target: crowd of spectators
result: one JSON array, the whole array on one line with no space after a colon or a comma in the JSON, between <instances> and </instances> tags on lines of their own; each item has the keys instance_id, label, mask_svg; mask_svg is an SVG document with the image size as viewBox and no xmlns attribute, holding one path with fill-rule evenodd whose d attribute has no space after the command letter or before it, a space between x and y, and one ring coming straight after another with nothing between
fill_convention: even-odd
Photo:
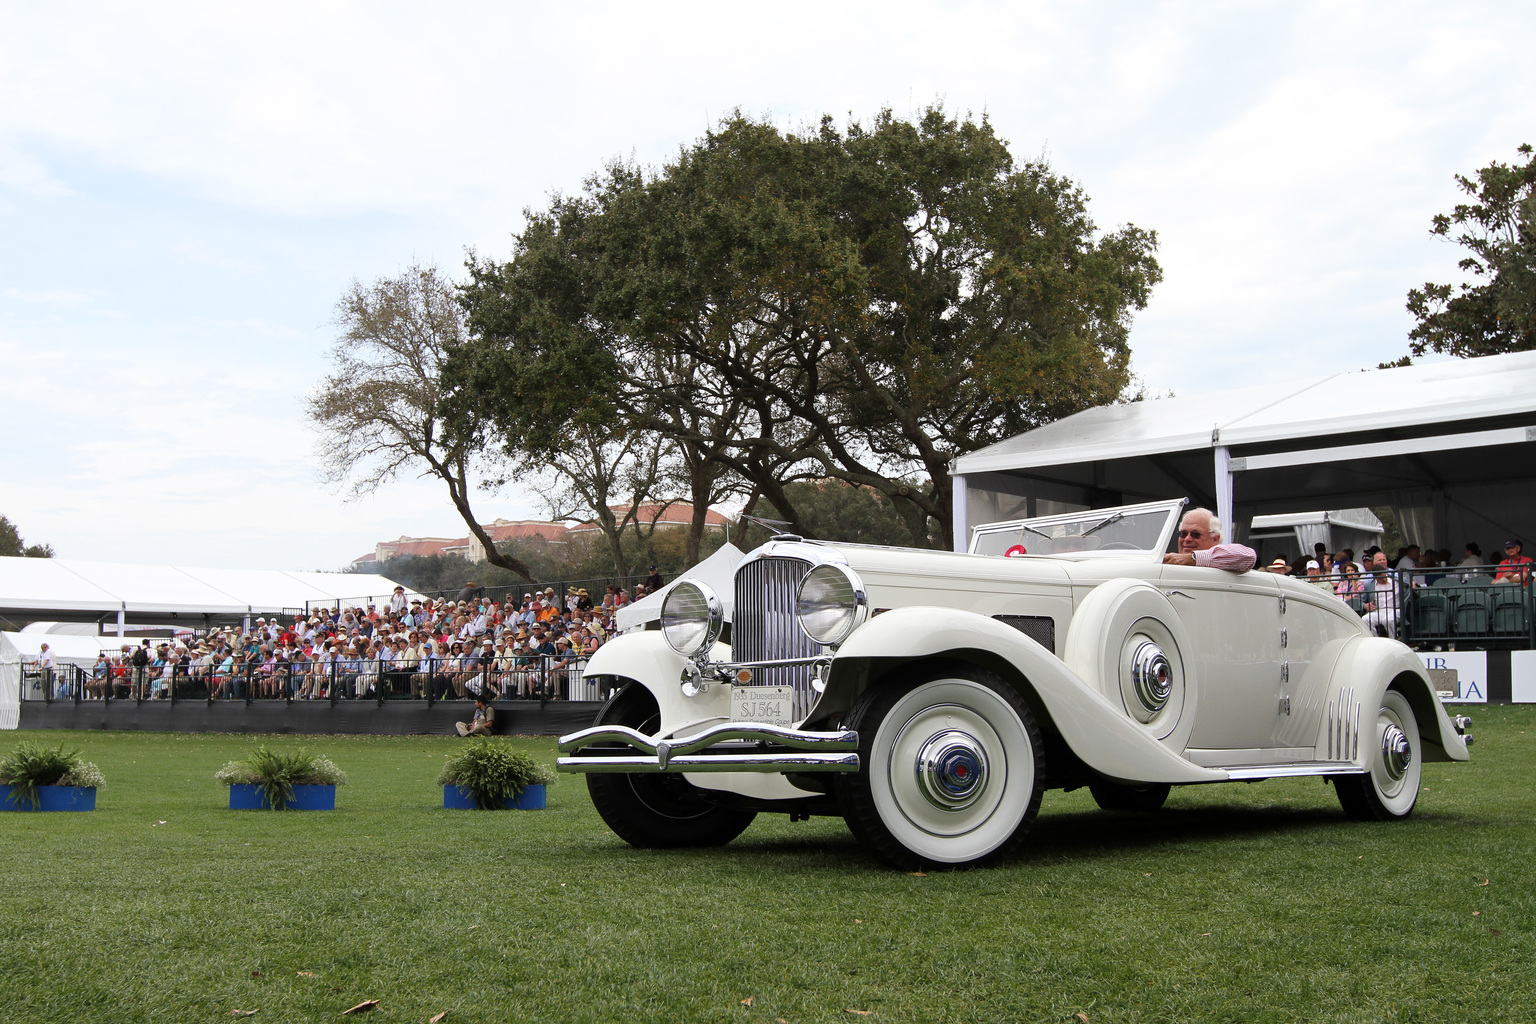
<instances>
[{"instance_id":1,"label":"crowd of spectators","mask_svg":"<svg viewBox=\"0 0 1536 1024\"><path fill-rule=\"evenodd\" d=\"M633 599L626 587L611 586L596 599L585 589L570 589L561 601L553 587L507 595L499 603L471 581L455 598L409 599L399 586L386 604L322 609L292 619L259 617L247 628L227 627L181 638L124 644L115 656L104 651L84 680L82 699L121 698L148 700L188 697L303 700L402 697L445 699L566 699L588 658L614 635L614 614ZM633 600L646 595L647 585L636 585Z\"/></svg>"},{"instance_id":2,"label":"crowd of spectators","mask_svg":"<svg viewBox=\"0 0 1536 1024\"><path fill-rule=\"evenodd\" d=\"M1430 586L1450 576L1464 582L1485 579L1493 585L1530 583L1533 559L1523 554L1523 544L1518 538L1505 541L1503 557L1493 560L1485 557L1479 544L1468 541L1459 560L1448 550L1425 549L1414 543L1402 547L1393 559L1377 545L1365 548L1357 562L1354 550L1346 548L1330 554L1320 542L1311 554L1289 561L1278 557L1267 567L1268 571L1301 578L1353 606L1373 629L1388 635L1395 634L1406 591Z\"/></svg>"}]
</instances>

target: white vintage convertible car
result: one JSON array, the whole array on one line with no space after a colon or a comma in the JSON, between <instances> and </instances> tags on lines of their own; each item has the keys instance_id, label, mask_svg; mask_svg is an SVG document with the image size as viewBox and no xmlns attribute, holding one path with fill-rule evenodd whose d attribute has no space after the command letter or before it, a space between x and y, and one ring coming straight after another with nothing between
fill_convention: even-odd
<instances>
[{"instance_id":1,"label":"white vintage convertible car","mask_svg":"<svg viewBox=\"0 0 1536 1024\"><path fill-rule=\"evenodd\" d=\"M979 527L968 553L829 543L779 535L738 564L728 602L701 581L684 579L668 593L658 629L626 634L598 650L586 672L611 678L615 688L593 727L561 738L560 771L586 773L595 808L618 836L640 847L719 845L733 839L762 811L841 815L858 838L885 862L908 869L994 862L1023 844L1045 789L1089 787L1101 808L1156 811L1172 786L1315 775L1331 780L1346 814L1356 819L1404 819L1416 805L1423 762L1467 760L1467 719L1449 718L1418 656L1398 641L1372 636L1345 604L1300 581L1269 574L1161 564L1185 503L1168 501Z\"/></svg>"}]
</instances>

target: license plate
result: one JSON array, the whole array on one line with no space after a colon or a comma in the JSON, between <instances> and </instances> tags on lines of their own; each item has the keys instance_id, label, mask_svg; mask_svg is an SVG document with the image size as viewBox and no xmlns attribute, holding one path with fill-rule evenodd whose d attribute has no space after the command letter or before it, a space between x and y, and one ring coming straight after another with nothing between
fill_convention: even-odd
<instances>
[{"instance_id":1,"label":"license plate","mask_svg":"<svg viewBox=\"0 0 1536 1024\"><path fill-rule=\"evenodd\" d=\"M793 688L788 686L734 686L732 690L733 720L789 726L794 724Z\"/></svg>"}]
</instances>

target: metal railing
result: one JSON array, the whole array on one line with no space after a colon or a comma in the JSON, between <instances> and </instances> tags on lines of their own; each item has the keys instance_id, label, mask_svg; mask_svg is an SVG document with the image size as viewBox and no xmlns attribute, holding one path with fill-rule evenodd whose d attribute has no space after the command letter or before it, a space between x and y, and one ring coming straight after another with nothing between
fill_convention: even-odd
<instances>
[{"instance_id":1,"label":"metal railing","mask_svg":"<svg viewBox=\"0 0 1536 1024\"><path fill-rule=\"evenodd\" d=\"M117 701L218 702L319 701L340 702L418 700L430 705L442 700L472 699L488 687L494 700L600 700L607 696L601 679L585 675L586 658L554 655L517 656L502 665L464 664L458 659L437 659L424 667L383 660L343 659L331 662L281 662L271 665L244 663L231 666L152 666L112 665L106 677L72 665L43 670L28 664L22 665L20 698L24 701L61 702Z\"/></svg>"},{"instance_id":2,"label":"metal railing","mask_svg":"<svg viewBox=\"0 0 1536 1024\"><path fill-rule=\"evenodd\" d=\"M1528 571L1495 583L1500 567L1491 565L1388 570L1376 576L1373 588L1337 595L1380 630L1414 647L1456 646L1467 649L1536 649L1536 621L1532 574ZM1346 578L1336 574L1320 577L1337 589ZM1357 577L1362 584L1372 573Z\"/></svg>"}]
</instances>

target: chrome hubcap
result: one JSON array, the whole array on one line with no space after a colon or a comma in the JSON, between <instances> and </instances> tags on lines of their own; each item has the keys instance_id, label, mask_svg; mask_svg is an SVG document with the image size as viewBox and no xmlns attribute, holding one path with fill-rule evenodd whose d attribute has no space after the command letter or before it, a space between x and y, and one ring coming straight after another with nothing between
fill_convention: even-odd
<instances>
[{"instance_id":1,"label":"chrome hubcap","mask_svg":"<svg viewBox=\"0 0 1536 1024\"><path fill-rule=\"evenodd\" d=\"M957 730L948 730L932 737L920 748L914 766L920 792L933 805L945 810L959 810L969 806L979 798L984 790L988 772L987 759L981 743L970 734Z\"/></svg>"},{"instance_id":2,"label":"chrome hubcap","mask_svg":"<svg viewBox=\"0 0 1536 1024\"><path fill-rule=\"evenodd\" d=\"M1138 645L1131 658L1131 675L1136 697L1148 712L1157 712L1167 704L1172 691L1172 667L1166 655L1155 642L1148 640Z\"/></svg>"},{"instance_id":3,"label":"chrome hubcap","mask_svg":"<svg viewBox=\"0 0 1536 1024\"><path fill-rule=\"evenodd\" d=\"M1405 776L1412 762L1412 749L1407 737L1396 724L1388 724L1382 734L1382 751L1384 768L1388 776L1395 781L1400 780Z\"/></svg>"}]
</instances>

